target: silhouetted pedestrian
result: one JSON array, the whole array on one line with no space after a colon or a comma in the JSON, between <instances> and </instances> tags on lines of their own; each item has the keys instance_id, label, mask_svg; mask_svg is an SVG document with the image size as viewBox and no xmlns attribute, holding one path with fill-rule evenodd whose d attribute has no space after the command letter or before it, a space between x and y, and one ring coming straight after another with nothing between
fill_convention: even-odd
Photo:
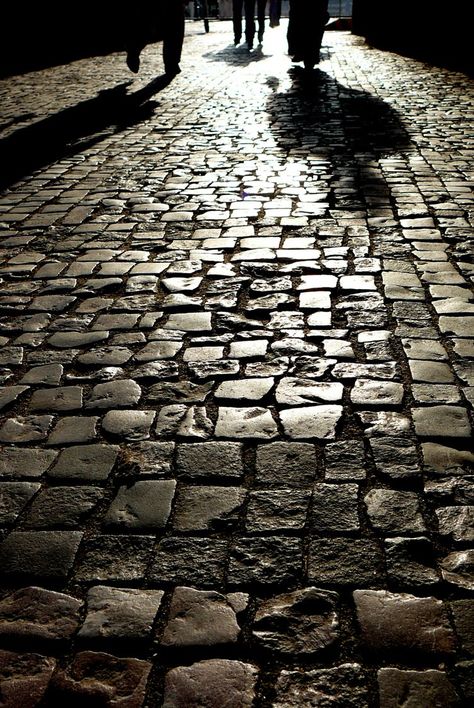
<instances>
[{"instance_id":1,"label":"silhouetted pedestrian","mask_svg":"<svg viewBox=\"0 0 474 708\"><path fill-rule=\"evenodd\" d=\"M265 29L265 15L267 0L233 0L233 18L234 44L239 45L242 35L242 15L244 9L245 17L245 37L248 48L252 50L256 31L255 18L255 12L257 9L258 31L258 42L262 42Z\"/></svg>"},{"instance_id":2,"label":"silhouetted pedestrian","mask_svg":"<svg viewBox=\"0 0 474 708\"><path fill-rule=\"evenodd\" d=\"M288 42L288 52L294 62L304 62L305 67L311 69L319 62L321 44L325 26L329 18L327 10L328 6L328 0L290 0L288 32L287 36Z\"/></svg>"},{"instance_id":3,"label":"silhouetted pedestrian","mask_svg":"<svg viewBox=\"0 0 474 708\"><path fill-rule=\"evenodd\" d=\"M184 5L190 0L156 0L152 2L148 0L135 0L132 12L128 20L127 65L133 73L138 73L140 66L140 54L146 45L157 38L163 40L163 47L162 51L165 73L169 76L174 76L180 72L179 65L184 37L185 17Z\"/></svg>"}]
</instances>

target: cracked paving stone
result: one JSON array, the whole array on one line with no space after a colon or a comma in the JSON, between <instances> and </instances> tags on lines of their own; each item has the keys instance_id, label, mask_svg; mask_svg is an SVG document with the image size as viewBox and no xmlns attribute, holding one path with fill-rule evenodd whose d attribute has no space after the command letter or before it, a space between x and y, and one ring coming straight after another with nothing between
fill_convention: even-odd
<instances>
[{"instance_id":1,"label":"cracked paving stone","mask_svg":"<svg viewBox=\"0 0 474 708\"><path fill-rule=\"evenodd\" d=\"M381 474L395 480L400 479L407 479L421 476L421 471L418 461L417 451L412 441L388 436L386 437L370 439L370 446L377 471Z\"/></svg>"},{"instance_id":2,"label":"cracked paving stone","mask_svg":"<svg viewBox=\"0 0 474 708\"><path fill-rule=\"evenodd\" d=\"M227 380L219 384L215 392L216 399L233 399L245 401L260 401L268 395L274 385L274 378L265 378L247 378Z\"/></svg>"},{"instance_id":3,"label":"cracked paving stone","mask_svg":"<svg viewBox=\"0 0 474 708\"><path fill-rule=\"evenodd\" d=\"M245 528L248 533L273 533L290 529L302 530L305 524L311 497L311 490L296 490L291 488L260 491L254 491L250 493L247 511Z\"/></svg>"},{"instance_id":4,"label":"cracked paving stone","mask_svg":"<svg viewBox=\"0 0 474 708\"><path fill-rule=\"evenodd\" d=\"M0 636L27 641L70 640L79 626L82 602L69 595L36 587L27 587L15 591L0 601Z\"/></svg>"},{"instance_id":5,"label":"cracked paving stone","mask_svg":"<svg viewBox=\"0 0 474 708\"><path fill-rule=\"evenodd\" d=\"M443 536L449 536L454 542L470 542L474 541L474 506L453 506L440 508L435 511L438 518L438 523L439 533Z\"/></svg>"},{"instance_id":6,"label":"cracked paving stone","mask_svg":"<svg viewBox=\"0 0 474 708\"><path fill-rule=\"evenodd\" d=\"M290 584L296 582L300 577L302 566L302 548L300 539L281 536L269 536L262 538L237 538L231 550L230 561L227 580L230 584L239 586L252 584L277 586Z\"/></svg>"},{"instance_id":7,"label":"cracked paving stone","mask_svg":"<svg viewBox=\"0 0 474 708\"><path fill-rule=\"evenodd\" d=\"M159 361L157 362L150 362L142 365L133 370L132 372L135 379L145 378L154 379L177 379L179 371L177 362Z\"/></svg>"},{"instance_id":8,"label":"cracked paving stone","mask_svg":"<svg viewBox=\"0 0 474 708\"><path fill-rule=\"evenodd\" d=\"M191 312L189 313L174 313L170 315L164 326L165 329L178 330L189 332L212 332L211 313L209 312Z\"/></svg>"},{"instance_id":9,"label":"cracked paving stone","mask_svg":"<svg viewBox=\"0 0 474 708\"><path fill-rule=\"evenodd\" d=\"M359 488L357 484L332 484L318 483L314 486L313 497L313 509L311 517L311 523L316 532L327 531L344 532L357 531L360 527L357 508Z\"/></svg>"},{"instance_id":10,"label":"cracked paving stone","mask_svg":"<svg viewBox=\"0 0 474 708\"><path fill-rule=\"evenodd\" d=\"M83 534L75 531L42 531L28 532L14 531L0 544L0 565L5 576L31 576L56 580L65 580L71 569Z\"/></svg>"},{"instance_id":11,"label":"cracked paving stone","mask_svg":"<svg viewBox=\"0 0 474 708\"><path fill-rule=\"evenodd\" d=\"M122 451L122 455L119 459L119 469L137 473L141 476L146 475L156 475L162 476L167 475L171 472L173 455L175 447L174 443L168 442L145 441L127 446L126 450Z\"/></svg>"},{"instance_id":12,"label":"cracked paving stone","mask_svg":"<svg viewBox=\"0 0 474 708\"><path fill-rule=\"evenodd\" d=\"M53 467L49 470L48 475L54 478L79 479L83 480L98 481L107 479L115 464L120 449L118 446L102 444L94 444L90 445L82 445L65 448L60 454Z\"/></svg>"},{"instance_id":13,"label":"cracked paving stone","mask_svg":"<svg viewBox=\"0 0 474 708\"><path fill-rule=\"evenodd\" d=\"M246 496L245 490L238 487L199 486L180 487L177 495L174 513L173 528L181 532L219 530L228 529L234 527L238 520L239 513Z\"/></svg>"},{"instance_id":14,"label":"cracked paving stone","mask_svg":"<svg viewBox=\"0 0 474 708\"><path fill-rule=\"evenodd\" d=\"M364 427L364 434L370 438L374 436L386 436L391 437L398 436L408 436L410 433L410 420L406 415L392 411L361 411L356 414Z\"/></svg>"},{"instance_id":15,"label":"cracked paving stone","mask_svg":"<svg viewBox=\"0 0 474 708\"><path fill-rule=\"evenodd\" d=\"M109 335L109 331L91 331L89 332L56 332L48 338L48 344L57 348L74 348L81 347L96 343L108 339Z\"/></svg>"},{"instance_id":16,"label":"cracked paving stone","mask_svg":"<svg viewBox=\"0 0 474 708\"><path fill-rule=\"evenodd\" d=\"M143 579L150 559L155 541L155 536L123 535L102 535L84 540L76 576L79 581L103 582L108 581L134 581Z\"/></svg>"},{"instance_id":17,"label":"cracked paving stone","mask_svg":"<svg viewBox=\"0 0 474 708\"><path fill-rule=\"evenodd\" d=\"M207 397L210 393L213 387L214 382L208 382L201 385L186 381L180 382L164 382L151 385L148 391L147 398L148 402L153 402L169 404L178 403L204 403Z\"/></svg>"},{"instance_id":18,"label":"cracked paving stone","mask_svg":"<svg viewBox=\"0 0 474 708\"><path fill-rule=\"evenodd\" d=\"M271 439L276 437L278 432L276 424L272 417L271 413L268 409L259 407L247 408L240 408L220 407L218 411L218 417L215 430L215 436L219 438L228 438Z\"/></svg>"},{"instance_id":19,"label":"cracked paving stone","mask_svg":"<svg viewBox=\"0 0 474 708\"><path fill-rule=\"evenodd\" d=\"M347 708L366 708L369 704L369 695L367 679L360 665L345 663L334 668L299 671L283 670L279 675L276 685L276 696L272 703L273 708L295 708L295 706L343 706Z\"/></svg>"},{"instance_id":20,"label":"cracked paving stone","mask_svg":"<svg viewBox=\"0 0 474 708\"><path fill-rule=\"evenodd\" d=\"M160 644L168 648L197 647L205 647L237 643L241 630L237 620L237 612L246 609L248 602L248 596L241 593L225 595L212 591L202 591L187 587L177 587L173 592L168 620Z\"/></svg>"},{"instance_id":21,"label":"cracked paving stone","mask_svg":"<svg viewBox=\"0 0 474 708\"><path fill-rule=\"evenodd\" d=\"M201 439L207 439L211 436L213 428L213 424L211 420L207 415L205 407L194 406L188 407L184 405L169 405L162 408L158 413L155 431L158 436L169 435Z\"/></svg>"},{"instance_id":22,"label":"cracked paving stone","mask_svg":"<svg viewBox=\"0 0 474 708\"><path fill-rule=\"evenodd\" d=\"M343 408L339 405L320 405L316 406L307 406L296 409L288 409L280 411L279 415L285 432L291 439L313 439L330 440L335 438L336 434L336 427L343 415Z\"/></svg>"},{"instance_id":23,"label":"cracked paving stone","mask_svg":"<svg viewBox=\"0 0 474 708\"><path fill-rule=\"evenodd\" d=\"M66 386L57 388L40 389L34 392L29 403L29 411L43 411L58 412L78 410L82 409L82 395L83 391L82 387L76 386Z\"/></svg>"},{"instance_id":24,"label":"cracked paving stone","mask_svg":"<svg viewBox=\"0 0 474 708\"><path fill-rule=\"evenodd\" d=\"M97 505L105 495L102 489L86 486L88 487L53 487L44 489L36 496L26 516L24 524L26 528L48 529L61 528L78 528L94 511Z\"/></svg>"},{"instance_id":25,"label":"cracked paving stone","mask_svg":"<svg viewBox=\"0 0 474 708\"><path fill-rule=\"evenodd\" d=\"M222 480L240 480L244 475L243 458L243 443L225 442L212 442L181 444L177 446L176 465L176 473L179 478L195 481L208 479L213 481Z\"/></svg>"},{"instance_id":26,"label":"cracked paving stone","mask_svg":"<svg viewBox=\"0 0 474 708\"><path fill-rule=\"evenodd\" d=\"M114 346L109 346L90 350L82 354L77 357L77 362L83 365L90 366L120 366L126 363L131 359L133 352L126 347Z\"/></svg>"},{"instance_id":27,"label":"cracked paving stone","mask_svg":"<svg viewBox=\"0 0 474 708\"><path fill-rule=\"evenodd\" d=\"M334 402L341 402L344 388L342 384L334 382L316 382L311 379L300 378L296 377L283 377L278 384L276 391L276 399L279 404L295 406L321 401Z\"/></svg>"},{"instance_id":28,"label":"cracked paving stone","mask_svg":"<svg viewBox=\"0 0 474 708\"><path fill-rule=\"evenodd\" d=\"M403 385L398 383L381 381L375 381L367 379L356 379L350 394L350 399L354 405L363 406L400 406L402 402L404 393Z\"/></svg>"},{"instance_id":29,"label":"cracked paving stone","mask_svg":"<svg viewBox=\"0 0 474 708\"><path fill-rule=\"evenodd\" d=\"M150 429L156 415L155 411L129 410L113 410L107 412L102 421L101 426L104 431L114 436L118 436L126 440L140 440L150 438Z\"/></svg>"},{"instance_id":30,"label":"cracked paving stone","mask_svg":"<svg viewBox=\"0 0 474 708\"><path fill-rule=\"evenodd\" d=\"M384 489L373 489L363 498L370 522L376 530L388 535L406 533L412 534L426 532L426 527L421 513L419 497L416 493Z\"/></svg>"},{"instance_id":31,"label":"cracked paving stone","mask_svg":"<svg viewBox=\"0 0 474 708\"><path fill-rule=\"evenodd\" d=\"M193 664L172 669L166 675L163 708L187 708L198 705L202 708L220 708L224 705L228 708L252 708L256 697L256 685L258 670L253 666L236 660L216 659L210 659Z\"/></svg>"},{"instance_id":32,"label":"cracked paving stone","mask_svg":"<svg viewBox=\"0 0 474 708\"><path fill-rule=\"evenodd\" d=\"M90 396L84 407L87 409L102 409L125 408L135 405L140 399L142 391L140 386L132 379L121 379L114 381L98 384L94 387Z\"/></svg>"},{"instance_id":33,"label":"cracked paving stone","mask_svg":"<svg viewBox=\"0 0 474 708\"><path fill-rule=\"evenodd\" d=\"M0 442L13 443L19 443L40 441L46 438L53 421L53 415L43 415L39 416L19 416L15 418L7 419L0 430Z\"/></svg>"},{"instance_id":34,"label":"cracked paving stone","mask_svg":"<svg viewBox=\"0 0 474 708\"><path fill-rule=\"evenodd\" d=\"M404 654L417 652L422 655L454 654L455 650L455 640L453 631L449 623L446 608L443 602L433 597L418 597L408 594L396 594L381 590L357 590L353 593L363 645L370 651L388 653L404 652Z\"/></svg>"},{"instance_id":35,"label":"cracked paving stone","mask_svg":"<svg viewBox=\"0 0 474 708\"><path fill-rule=\"evenodd\" d=\"M439 326L440 330L443 334L452 335L459 337L471 337L474 330L474 316L465 316L461 317L449 316L439 316Z\"/></svg>"},{"instance_id":36,"label":"cracked paving stone","mask_svg":"<svg viewBox=\"0 0 474 708\"><path fill-rule=\"evenodd\" d=\"M453 552L449 554L440 561L441 574L444 580L451 585L470 590L474 590L474 550L469 550Z\"/></svg>"},{"instance_id":37,"label":"cracked paving stone","mask_svg":"<svg viewBox=\"0 0 474 708\"><path fill-rule=\"evenodd\" d=\"M188 369L192 376L201 379L212 378L218 376L234 375L239 373L240 364L238 360L232 360L220 360L209 362L193 361L188 363Z\"/></svg>"},{"instance_id":38,"label":"cracked paving stone","mask_svg":"<svg viewBox=\"0 0 474 708\"><path fill-rule=\"evenodd\" d=\"M430 384L412 384L411 387L413 398L416 403L437 404L457 404L462 402L461 394L457 386L452 385Z\"/></svg>"},{"instance_id":39,"label":"cracked paving stone","mask_svg":"<svg viewBox=\"0 0 474 708\"><path fill-rule=\"evenodd\" d=\"M183 345L182 342L164 341L154 341L148 343L145 347L137 352L134 356L134 360L140 362L144 362L167 359L171 359L175 357L181 349Z\"/></svg>"},{"instance_id":40,"label":"cracked paving stone","mask_svg":"<svg viewBox=\"0 0 474 708\"><path fill-rule=\"evenodd\" d=\"M408 361L413 381L419 382L436 383L453 383L455 380L454 374L448 364L443 362L420 360L409 360Z\"/></svg>"},{"instance_id":41,"label":"cracked paving stone","mask_svg":"<svg viewBox=\"0 0 474 708\"><path fill-rule=\"evenodd\" d=\"M377 545L370 540L353 538L315 538L310 541L309 552L308 573L309 581L320 584L342 585L372 586L380 575L380 571L382 563L382 555Z\"/></svg>"},{"instance_id":42,"label":"cracked paving stone","mask_svg":"<svg viewBox=\"0 0 474 708\"><path fill-rule=\"evenodd\" d=\"M19 383L32 385L55 386L59 386L65 367L60 364L45 364L42 366L35 366L26 373Z\"/></svg>"},{"instance_id":43,"label":"cracked paving stone","mask_svg":"<svg viewBox=\"0 0 474 708\"><path fill-rule=\"evenodd\" d=\"M182 584L186 582L196 587L213 588L223 585L228 541L214 538L168 537L162 539L159 544L150 571L151 581L160 585L165 584Z\"/></svg>"},{"instance_id":44,"label":"cracked paving stone","mask_svg":"<svg viewBox=\"0 0 474 708\"><path fill-rule=\"evenodd\" d=\"M336 608L339 596L335 593L310 587L304 589L271 598L260 603L258 607L252 627L252 632L258 645L270 651L286 654L309 655L322 651L337 642L339 638L339 623Z\"/></svg>"},{"instance_id":45,"label":"cracked paving stone","mask_svg":"<svg viewBox=\"0 0 474 708\"><path fill-rule=\"evenodd\" d=\"M97 436L96 428L99 418L95 416L91 417L68 416L64 418L59 419L48 438L47 445L67 445L73 443L93 443Z\"/></svg>"},{"instance_id":46,"label":"cracked paving stone","mask_svg":"<svg viewBox=\"0 0 474 708\"><path fill-rule=\"evenodd\" d=\"M256 481L260 484L289 487L309 486L314 482L317 470L317 459L315 446L308 443L292 443L279 441L265 445L258 445L256 456Z\"/></svg>"},{"instance_id":47,"label":"cracked paving stone","mask_svg":"<svg viewBox=\"0 0 474 708\"><path fill-rule=\"evenodd\" d=\"M412 413L416 434L422 437L452 437L467 438L471 436L471 428L467 412L465 409L458 406L443 406L432 406L424 408L413 408Z\"/></svg>"},{"instance_id":48,"label":"cracked paving stone","mask_svg":"<svg viewBox=\"0 0 474 708\"><path fill-rule=\"evenodd\" d=\"M103 586L96 586L89 589L87 596L87 612L84 623L78 634L79 639L92 640L97 639L123 641L138 641L147 639L151 636L153 625L164 595L164 591L154 590L128 589Z\"/></svg>"},{"instance_id":49,"label":"cracked paving stone","mask_svg":"<svg viewBox=\"0 0 474 708\"><path fill-rule=\"evenodd\" d=\"M397 586L406 588L432 586L440 582L435 567L434 547L426 537L406 538L398 537L385 540L387 573L390 581Z\"/></svg>"},{"instance_id":50,"label":"cracked paving stone","mask_svg":"<svg viewBox=\"0 0 474 708\"><path fill-rule=\"evenodd\" d=\"M422 705L431 706L439 706L445 708L460 708L462 704L460 697L445 672L431 669L421 671L409 670L401 670L397 668L388 667L378 670L378 685L380 705L386 708L398 708L402 705L407 708L417 708Z\"/></svg>"},{"instance_id":51,"label":"cracked paving stone","mask_svg":"<svg viewBox=\"0 0 474 708\"><path fill-rule=\"evenodd\" d=\"M177 483L173 480L146 480L136 482L130 487L124 486L120 487L104 518L104 526L109 527L114 527L126 529L161 529L165 527L171 512L171 507Z\"/></svg>"},{"instance_id":52,"label":"cracked paving stone","mask_svg":"<svg viewBox=\"0 0 474 708\"><path fill-rule=\"evenodd\" d=\"M325 481L337 482L358 481L366 480L366 471L364 467L364 448L361 442L351 440L333 443L329 443L325 448Z\"/></svg>"},{"instance_id":53,"label":"cracked paving stone","mask_svg":"<svg viewBox=\"0 0 474 708\"><path fill-rule=\"evenodd\" d=\"M23 510L40 488L41 484L26 482L0 482L0 524L10 524L14 523Z\"/></svg>"},{"instance_id":54,"label":"cracked paving stone","mask_svg":"<svg viewBox=\"0 0 474 708\"><path fill-rule=\"evenodd\" d=\"M2 703L5 708L13 708L20 705L24 708L34 708L41 703L56 666L56 659L26 652L21 654L9 651L0 650L0 693L2 697Z\"/></svg>"},{"instance_id":55,"label":"cracked paving stone","mask_svg":"<svg viewBox=\"0 0 474 708\"><path fill-rule=\"evenodd\" d=\"M27 448L23 449L12 447L2 447L0 457L0 476L10 476L14 478L31 477L39 477L49 468L59 454L55 451L49 450L43 450L39 448Z\"/></svg>"},{"instance_id":56,"label":"cracked paving stone","mask_svg":"<svg viewBox=\"0 0 474 708\"><path fill-rule=\"evenodd\" d=\"M53 705L77 705L98 702L111 708L118 708L122 706L129 708L141 708L144 701L148 677L152 667L151 662L130 658L119 658L108 654L89 651L77 653L67 669L62 669L55 674L48 693Z\"/></svg>"}]
</instances>

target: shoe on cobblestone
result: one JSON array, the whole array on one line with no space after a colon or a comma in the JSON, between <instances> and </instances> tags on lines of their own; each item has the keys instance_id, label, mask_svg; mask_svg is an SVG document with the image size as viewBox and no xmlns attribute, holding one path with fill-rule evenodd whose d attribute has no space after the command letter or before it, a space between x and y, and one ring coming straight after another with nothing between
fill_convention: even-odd
<instances>
[{"instance_id":1,"label":"shoe on cobblestone","mask_svg":"<svg viewBox=\"0 0 474 708\"><path fill-rule=\"evenodd\" d=\"M127 55L126 62L129 69L134 73L138 73L140 66L140 56L138 50L128 50Z\"/></svg>"}]
</instances>

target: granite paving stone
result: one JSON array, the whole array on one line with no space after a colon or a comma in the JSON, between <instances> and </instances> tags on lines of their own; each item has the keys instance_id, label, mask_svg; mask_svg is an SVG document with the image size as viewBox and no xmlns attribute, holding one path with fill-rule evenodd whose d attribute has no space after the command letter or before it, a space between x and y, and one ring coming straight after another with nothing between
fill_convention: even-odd
<instances>
[{"instance_id":1,"label":"granite paving stone","mask_svg":"<svg viewBox=\"0 0 474 708\"><path fill-rule=\"evenodd\" d=\"M76 654L70 666L57 672L54 677L48 696L52 702L57 704L78 703L98 700L113 708L123 705L129 708L140 708L144 702L147 680L152 666L150 662L133 658L122 658L99 652L86 651Z\"/></svg>"},{"instance_id":2,"label":"granite paving stone","mask_svg":"<svg viewBox=\"0 0 474 708\"><path fill-rule=\"evenodd\" d=\"M169 649L188 647L213 646L237 643L241 630L237 620L237 613L247 608L248 596L242 593L238 593L225 596L213 591L203 591L185 587L177 587L173 592L168 619L160 644Z\"/></svg>"},{"instance_id":3,"label":"granite paving stone","mask_svg":"<svg viewBox=\"0 0 474 708\"><path fill-rule=\"evenodd\" d=\"M341 664L334 668L309 670L304 672L293 670L283 670L279 675L276 685L276 697L273 703L274 708L291 708L297 705L325 705L338 704L348 706L348 708L366 708L369 704L369 696L368 683L360 664Z\"/></svg>"},{"instance_id":4,"label":"granite paving stone","mask_svg":"<svg viewBox=\"0 0 474 708\"><path fill-rule=\"evenodd\" d=\"M191 705L200 705L204 708L217 708L225 704L229 708L251 708L254 704L258 671L253 665L234 660L224 659L210 659L185 666L178 667L170 670L165 677L165 684L163 708L185 708Z\"/></svg>"},{"instance_id":5,"label":"granite paving stone","mask_svg":"<svg viewBox=\"0 0 474 708\"><path fill-rule=\"evenodd\" d=\"M259 603L252 627L252 632L258 645L269 651L286 654L305 655L310 655L321 651L337 642L339 637L339 625L337 609L338 594L311 587L284 595L280 595Z\"/></svg>"},{"instance_id":6,"label":"granite paving stone","mask_svg":"<svg viewBox=\"0 0 474 708\"><path fill-rule=\"evenodd\" d=\"M0 545L0 562L5 576L29 576L37 578L48 578L58 580L64 580L71 571L83 534L77 531L13 531Z\"/></svg>"},{"instance_id":7,"label":"granite paving stone","mask_svg":"<svg viewBox=\"0 0 474 708\"><path fill-rule=\"evenodd\" d=\"M29 642L49 640L69 640L76 631L79 625L82 602L72 596L38 587L26 587L15 591L3 598L0 604L0 636Z\"/></svg>"},{"instance_id":8,"label":"granite paving stone","mask_svg":"<svg viewBox=\"0 0 474 708\"><path fill-rule=\"evenodd\" d=\"M105 527L113 527L125 529L145 529L149 528L159 529L164 528L171 513L171 506L177 484L172 480L145 480L136 482L131 486L125 486L119 487L118 491L104 518Z\"/></svg>"},{"instance_id":9,"label":"granite paving stone","mask_svg":"<svg viewBox=\"0 0 474 708\"><path fill-rule=\"evenodd\" d=\"M53 478L70 479L79 479L93 481L98 481L107 479L114 467L119 451L119 447L115 445L110 445L98 443L89 445L76 445L64 448L47 474Z\"/></svg>"},{"instance_id":10,"label":"granite paving stone","mask_svg":"<svg viewBox=\"0 0 474 708\"><path fill-rule=\"evenodd\" d=\"M158 590L141 590L130 588L117 588L97 585L89 589L87 596L87 612L84 623L77 636L83 640L97 640L138 641L146 639L151 635L155 618L160 608L164 593Z\"/></svg>"},{"instance_id":11,"label":"granite paving stone","mask_svg":"<svg viewBox=\"0 0 474 708\"><path fill-rule=\"evenodd\" d=\"M455 688L445 672L431 669L423 671L410 671L387 667L379 670L378 675L378 684L380 704L389 708L400 706L402 701L408 707L414 707L424 704L433 706L460 707L461 699Z\"/></svg>"},{"instance_id":12,"label":"granite paving stone","mask_svg":"<svg viewBox=\"0 0 474 708\"><path fill-rule=\"evenodd\" d=\"M355 590L354 597L358 619L361 629L361 635L364 646L371 651L387 653L399 651L408 652L419 652L423 655L430 654L451 655L455 650L455 637L448 620L447 608L443 602L433 597L418 597L404 593L398 594L380 590Z\"/></svg>"},{"instance_id":13,"label":"granite paving stone","mask_svg":"<svg viewBox=\"0 0 474 708\"><path fill-rule=\"evenodd\" d=\"M176 502L174 512L173 529L182 532L192 532L210 530L221 530L234 527L238 520L239 513L246 496L245 490L237 487L200 486L181 486L177 493Z\"/></svg>"},{"instance_id":14,"label":"granite paving stone","mask_svg":"<svg viewBox=\"0 0 474 708\"><path fill-rule=\"evenodd\" d=\"M20 704L26 708L35 708L41 701L44 696L56 666L56 658L30 653L18 653L4 650L0 650L0 689L5 708Z\"/></svg>"}]
</instances>

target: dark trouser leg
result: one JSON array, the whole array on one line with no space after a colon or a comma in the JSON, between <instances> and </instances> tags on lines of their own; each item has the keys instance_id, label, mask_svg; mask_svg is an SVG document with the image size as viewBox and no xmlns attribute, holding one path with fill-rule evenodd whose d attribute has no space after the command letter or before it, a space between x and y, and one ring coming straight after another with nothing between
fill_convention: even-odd
<instances>
[{"instance_id":1,"label":"dark trouser leg","mask_svg":"<svg viewBox=\"0 0 474 708\"><path fill-rule=\"evenodd\" d=\"M258 36L259 42L262 42L265 29L265 22L266 8L267 0L257 0L257 7L258 29Z\"/></svg>"},{"instance_id":2,"label":"dark trouser leg","mask_svg":"<svg viewBox=\"0 0 474 708\"><path fill-rule=\"evenodd\" d=\"M163 58L166 74L175 74L180 72L179 66L184 36L185 24L184 5L180 2L176 0L166 0L164 20Z\"/></svg>"},{"instance_id":3,"label":"dark trouser leg","mask_svg":"<svg viewBox=\"0 0 474 708\"><path fill-rule=\"evenodd\" d=\"M234 39L234 43L237 44L240 42L242 35L242 16L243 0L233 0L232 6L233 8L233 23Z\"/></svg>"},{"instance_id":4,"label":"dark trouser leg","mask_svg":"<svg viewBox=\"0 0 474 708\"><path fill-rule=\"evenodd\" d=\"M244 0L245 10L245 20L246 24L245 29L245 34L248 47L250 50L253 46L255 34L255 0Z\"/></svg>"}]
</instances>

